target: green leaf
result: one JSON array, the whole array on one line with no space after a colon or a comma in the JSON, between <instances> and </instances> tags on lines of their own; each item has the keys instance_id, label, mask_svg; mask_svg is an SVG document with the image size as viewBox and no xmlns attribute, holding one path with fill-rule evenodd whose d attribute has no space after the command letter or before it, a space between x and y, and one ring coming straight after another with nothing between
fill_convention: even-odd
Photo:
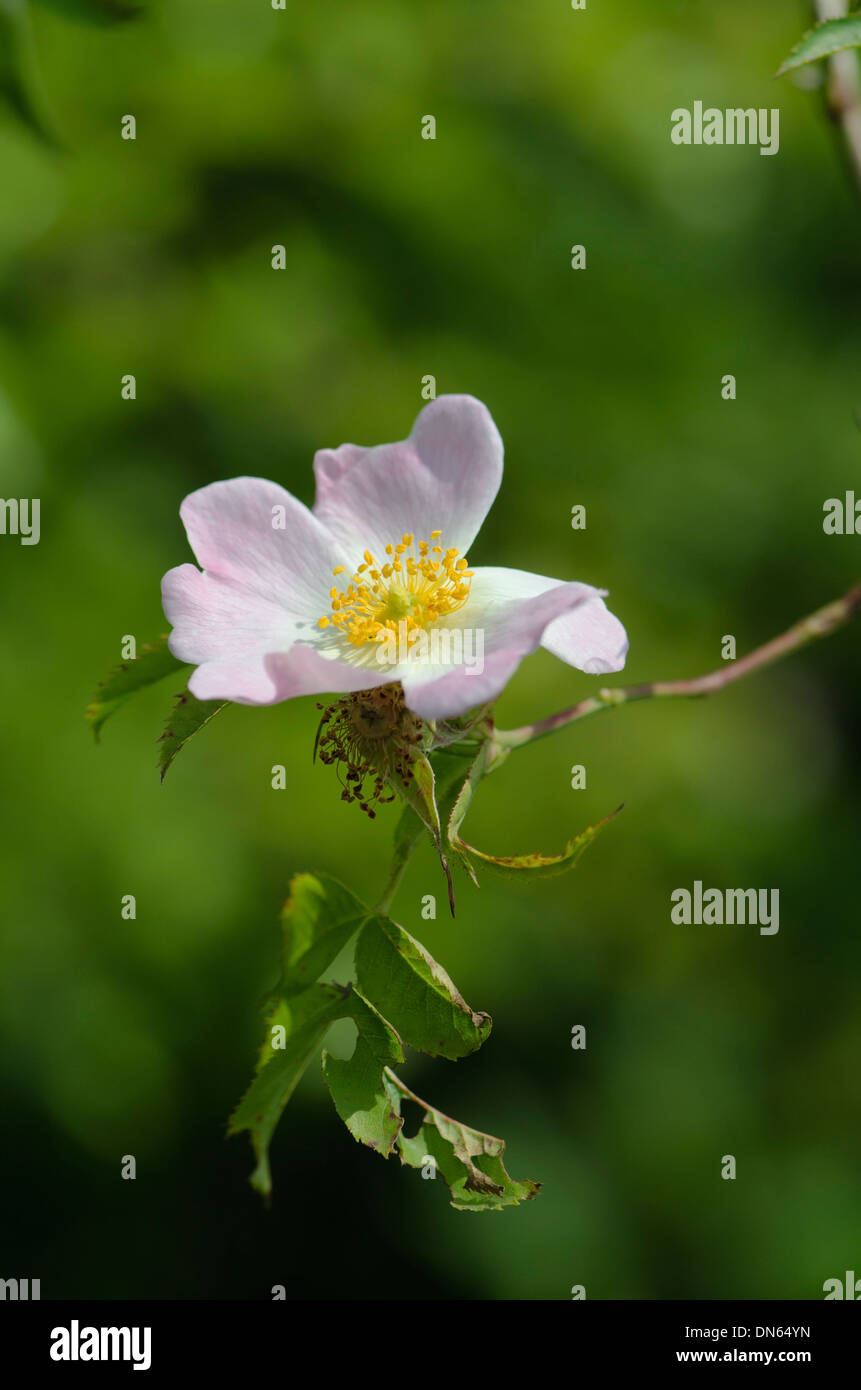
<instances>
[{"instance_id":1,"label":"green leaf","mask_svg":"<svg viewBox=\"0 0 861 1390\"><path fill-rule=\"evenodd\" d=\"M393 1110L399 1115L403 1097L420 1106L425 1115L415 1136L398 1135L397 1145L403 1164L420 1169L428 1166L428 1158L433 1159L436 1170L441 1173L451 1192L451 1205L459 1210L476 1211L500 1210L533 1199L540 1189L540 1184L529 1180L518 1182L510 1178L503 1164L504 1141L465 1126L432 1107L411 1092L388 1069L384 1079Z\"/></svg>"},{"instance_id":2,"label":"green leaf","mask_svg":"<svg viewBox=\"0 0 861 1390\"><path fill-rule=\"evenodd\" d=\"M353 1018L358 1032L352 1057L343 1060L323 1051L323 1073L337 1112L356 1140L387 1157L397 1148L403 1162L422 1168L430 1153L451 1189L453 1205L461 1209L496 1210L536 1195L537 1183L513 1183L502 1165L503 1142L461 1125L414 1097L389 1068L405 1061L398 1019L404 1019L403 1039L424 1051L453 1058L464 1056L479 1047L491 1029L490 1017L472 1012L447 976L415 939L387 918L368 917L366 907L342 885L322 875L295 875L282 921L283 980L267 1014L265 1039L259 1053L255 1077L229 1122L228 1134L249 1133L257 1161L250 1182L267 1200L272 1190L269 1149L278 1120L307 1066L333 1022ZM362 987L316 983L303 987L310 971L324 969L364 921L355 956L358 978L383 995L388 1021ZM401 1094L417 1102L427 1113L418 1134L409 1140L402 1135Z\"/></svg>"},{"instance_id":3,"label":"green leaf","mask_svg":"<svg viewBox=\"0 0 861 1390\"><path fill-rule=\"evenodd\" d=\"M290 999L280 998L268 1016L266 1037L258 1061L257 1075L229 1121L228 1134L233 1135L245 1131L250 1133L257 1164L251 1178L252 1186L265 1197L270 1196L272 1185L268 1153L271 1139L281 1114L312 1057L319 1048L330 1025L344 1015L349 991L333 985L316 985Z\"/></svg>"},{"instance_id":4,"label":"green leaf","mask_svg":"<svg viewBox=\"0 0 861 1390\"><path fill-rule=\"evenodd\" d=\"M485 865L495 871L507 876L522 879L553 876L572 869L585 851L603 830L621 811L622 805L595 824L588 827L566 843L559 855L545 855L541 851L514 856L494 856L476 849L458 838L454 842L457 849L473 864Z\"/></svg>"},{"instance_id":5,"label":"green leaf","mask_svg":"<svg viewBox=\"0 0 861 1390\"><path fill-rule=\"evenodd\" d=\"M857 12L846 17L827 20L815 26L806 33L777 70L778 77L802 66L830 56L837 52L861 45L861 15Z\"/></svg>"},{"instance_id":6,"label":"green leaf","mask_svg":"<svg viewBox=\"0 0 861 1390\"><path fill-rule=\"evenodd\" d=\"M282 913L282 980L278 990L287 998L304 990L326 970L368 916L369 909L346 888L334 879L322 874L299 873L291 879L290 895Z\"/></svg>"},{"instance_id":7,"label":"green leaf","mask_svg":"<svg viewBox=\"0 0 861 1390\"><path fill-rule=\"evenodd\" d=\"M145 0L38 0L42 5L59 12L69 18L80 22L97 25L108 25L136 18L142 15L147 8Z\"/></svg>"},{"instance_id":8,"label":"green leaf","mask_svg":"<svg viewBox=\"0 0 861 1390\"><path fill-rule=\"evenodd\" d=\"M492 1022L489 1015L472 1011L445 971L435 962L422 945L397 924L386 917L374 916L367 921L358 939L355 958L357 982L360 991L381 1011L407 1044L431 1056L440 1056L453 1060L469 1055L482 1045L491 1030Z\"/></svg>"},{"instance_id":9,"label":"green leaf","mask_svg":"<svg viewBox=\"0 0 861 1390\"><path fill-rule=\"evenodd\" d=\"M184 669L186 664L179 661L168 651L166 634L152 643L142 646L138 652L136 659L124 662L117 666L99 686L97 692L86 713L98 742L102 727L108 718L130 698L140 690Z\"/></svg>"},{"instance_id":10,"label":"green leaf","mask_svg":"<svg viewBox=\"0 0 861 1390\"><path fill-rule=\"evenodd\" d=\"M44 104L37 72L28 8L25 0L0 0L0 95L33 132L48 144L57 147L59 142L44 111Z\"/></svg>"},{"instance_id":11,"label":"green leaf","mask_svg":"<svg viewBox=\"0 0 861 1390\"><path fill-rule=\"evenodd\" d=\"M281 920L282 978L272 1000L266 1020L266 1034L258 1060L256 1078L230 1120L229 1134L249 1130L257 1161L251 1184L267 1198L272 1188L267 1149L281 1112L332 1022L353 1015L360 1029L360 1039L378 1059L378 1074L385 1061L403 1059L397 1038L393 1047L387 1037L381 1041L370 1006L348 986L315 983L367 917L368 909L347 889L329 876L304 873L294 875ZM335 1102L350 1114L345 1079ZM365 1047L361 1048L356 1063L357 1070L366 1062ZM370 1134L371 1119L365 1127Z\"/></svg>"},{"instance_id":12,"label":"green leaf","mask_svg":"<svg viewBox=\"0 0 861 1390\"><path fill-rule=\"evenodd\" d=\"M176 705L159 740L160 744L158 764L162 781L179 752L189 740L230 702L224 701L199 701L187 690L176 698Z\"/></svg>"},{"instance_id":13,"label":"green leaf","mask_svg":"<svg viewBox=\"0 0 861 1390\"><path fill-rule=\"evenodd\" d=\"M404 1062L402 1046L395 1032L380 1015L357 991L353 989L350 999L358 1034L353 1056L345 1060L335 1058L323 1051L323 1072L337 1112L356 1140L387 1157L393 1152L403 1121L392 1103L384 1083L383 1068L390 1063Z\"/></svg>"},{"instance_id":14,"label":"green leaf","mask_svg":"<svg viewBox=\"0 0 861 1390\"><path fill-rule=\"evenodd\" d=\"M547 855L537 852L513 856L494 856L477 849L461 839L460 829L478 784L507 754L507 749L497 761L497 750L489 743L482 746L471 767L454 803L448 822L447 835L450 846L459 856L476 882L475 865L484 865L501 874L522 879L553 876L571 869L605 826L622 810L621 806L593 826L588 827L566 843L559 855Z\"/></svg>"}]
</instances>

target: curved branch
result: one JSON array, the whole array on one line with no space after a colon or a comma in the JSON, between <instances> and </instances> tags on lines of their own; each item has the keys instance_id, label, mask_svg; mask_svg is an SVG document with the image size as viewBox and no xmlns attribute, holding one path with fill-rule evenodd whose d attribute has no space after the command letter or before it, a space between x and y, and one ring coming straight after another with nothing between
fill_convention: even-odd
<instances>
[{"instance_id":1,"label":"curved branch","mask_svg":"<svg viewBox=\"0 0 861 1390\"><path fill-rule=\"evenodd\" d=\"M566 725L604 710L643 699L677 697L687 698L707 695L716 692L754 672L764 668L818 639L829 635L850 620L861 608L861 583L842 597L796 623L787 631L740 659L707 674L691 679L666 682L655 682L615 689L602 689L598 693L559 713L532 724L511 731L495 730L494 741L504 748L517 747L547 735Z\"/></svg>"}]
</instances>

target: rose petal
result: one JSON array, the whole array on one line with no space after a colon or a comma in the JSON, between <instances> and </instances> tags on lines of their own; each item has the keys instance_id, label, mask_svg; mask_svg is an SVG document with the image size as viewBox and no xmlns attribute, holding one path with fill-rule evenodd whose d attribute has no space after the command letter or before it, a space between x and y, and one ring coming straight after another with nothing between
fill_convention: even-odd
<instances>
[{"instance_id":1,"label":"rose petal","mask_svg":"<svg viewBox=\"0 0 861 1390\"><path fill-rule=\"evenodd\" d=\"M179 660L197 664L210 661L231 662L250 656L262 656L271 651L288 649L296 639L307 631L308 624L293 617L282 605L230 580L208 573L201 573L193 564L185 564L167 572L162 581L162 601L165 614L172 628L168 644L171 651Z\"/></svg>"},{"instance_id":2,"label":"rose petal","mask_svg":"<svg viewBox=\"0 0 861 1390\"><path fill-rule=\"evenodd\" d=\"M328 611L332 571L344 559L335 541L316 517L305 506L279 485L261 478L243 477L211 484L187 496L181 507L181 516L197 561L207 573L238 584L266 599L277 602L293 616L313 622Z\"/></svg>"},{"instance_id":3,"label":"rose petal","mask_svg":"<svg viewBox=\"0 0 861 1390\"><path fill-rule=\"evenodd\" d=\"M317 487L314 515L328 528L351 557L349 564L355 568L368 548L382 561L386 544L399 542L403 534L413 534L417 541L428 539L432 530L441 530L443 543L465 553L475 537L497 493L502 475L503 445L487 407L471 396L441 396L421 410L408 441L366 449L350 444L317 453L314 462Z\"/></svg>"},{"instance_id":4,"label":"rose petal","mask_svg":"<svg viewBox=\"0 0 861 1390\"><path fill-rule=\"evenodd\" d=\"M298 642L287 651L259 654L235 661L210 661L200 665L188 680L191 693L201 700L221 699L241 703L267 705L302 695L348 693L390 683L398 678L397 672L385 667L358 667L322 656L317 648Z\"/></svg>"},{"instance_id":5,"label":"rose petal","mask_svg":"<svg viewBox=\"0 0 861 1390\"><path fill-rule=\"evenodd\" d=\"M623 624L606 608L603 598L606 592L585 584L579 584L585 602L551 621L543 634L540 645L568 664L591 674L611 673L623 669L629 645ZM469 611L476 613L485 604L492 608L498 601L530 598L559 586L564 582L525 571L496 567L476 568L472 583ZM471 620L477 625L479 620L477 616Z\"/></svg>"},{"instance_id":6,"label":"rose petal","mask_svg":"<svg viewBox=\"0 0 861 1390\"><path fill-rule=\"evenodd\" d=\"M487 571L476 571L476 580L481 576L477 601L472 600L462 612L465 626L483 632L484 660L472 666L460 665L440 675L440 667L414 665L401 675L407 705L423 718L453 717L498 696L524 656L538 648L547 627L563 615L574 617L578 609L593 603L595 591L588 585L558 583L531 597L502 597L503 585L493 586Z\"/></svg>"}]
</instances>

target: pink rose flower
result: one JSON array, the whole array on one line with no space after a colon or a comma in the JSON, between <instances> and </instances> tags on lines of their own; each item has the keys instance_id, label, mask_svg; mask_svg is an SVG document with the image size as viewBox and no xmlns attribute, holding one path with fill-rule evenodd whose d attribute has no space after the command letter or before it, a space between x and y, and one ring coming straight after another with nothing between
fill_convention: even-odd
<instances>
[{"instance_id":1,"label":"pink rose flower","mask_svg":"<svg viewBox=\"0 0 861 1390\"><path fill-rule=\"evenodd\" d=\"M315 454L316 501L311 511L275 482L249 477L213 483L185 497L180 513L199 568L189 562L167 572L162 583L163 609L172 628L168 646L177 659L195 665L188 687L198 699L267 705L301 695L352 692L401 681L406 705L423 719L453 718L496 698L524 658L541 645L568 664L593 674L614 672L623 668L628 644L624 628L603 603L604 590L508 568L469 566L466 555L499 489L503 464L503 443L486 406L470 396L440 396L421 411L407 441L367 448L349 444Z\"/></svg>"}]
</instances>

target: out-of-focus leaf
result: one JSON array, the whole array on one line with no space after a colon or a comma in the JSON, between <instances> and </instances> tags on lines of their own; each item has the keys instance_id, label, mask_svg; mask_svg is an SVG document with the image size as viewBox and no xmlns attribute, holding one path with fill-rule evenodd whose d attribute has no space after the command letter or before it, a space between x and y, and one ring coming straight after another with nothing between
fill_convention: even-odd
<instances>
[{"instance_id":1,"label":"out-of-focus leaf","mask_svg":"<svg viewBox=\"0 0 861 1390\"><path fill-rule=\"evenodd\" d=\"M45 113L34 55L29 15L26 0L0 0L0 94L30 129L49 144L56 147L60 143Z\"/></svg>"},{"instance_id":2,"label":"out-of-focus leaf","mask_svg":"<svg viewBox=\"0 0 861 1390\"><path fill-rule=\"evenodd\" d=\"M99 686L95 696L85 715L91 723L97 742L104 722L130 698L140 690L184 669L186 664L177 660L168 650L166 634L153 642L142 646L135 659L124 662L117 666Z\"/></svg>"},{"instance_id":3,"label":"out-of-focus leaf","mask_svg":"<svg viewBox=\"0 0 861 1390\"><path fill-rule=\"evenodd\" d=\"M160 744L158 764L162 781L175 758L188 741L218 713L226 707L229 701L199 701L187 690L176 698L175 707L159 740Z\"/></svg>"},{"instance_id":4,"label":"out-of-focus leaf","mask_svg":"<svg viewBox=\"0 0 861 1390\"><path fill-rule=\"evenodd\" d=\"M271 1139L281 1114L313 1055L319 1048L330 1025L343 1016L349 991L333 985L316 985L288 999L279 998L267 1019L267 1029L254 1080L229 1121L228 1135L249 1131L257 1163L251 1178L252 1187L268 1198L272 1187L268 1153Z\"/></svg>"},{"instance_id":5,"label":"out-of-focus leaf","mask_svg":"<svg viewBox=\"0 0 861 1390\"><path fill-rule=\"evenodd\" d=\"M59 12L76 21L98 25L108 25L136 18L142 15L148 7L147 0L37 0L44 6Z\"/></svg>"},{"instance_id":6,"label":"out-of-focus leaf","mask_svg":"<svg viewBox=\"0 0 861 1390\"><path fill-rule=\"evenodd\" d=\"M776 76L781 76L804 65L825 58L845 49L861 46L861 14L857 13L845 17L827 20L809 30L792 50L777 71Z\"/></svg>"},{"instance_id":7,"label":"out-of-focus leaf","mask_svg":"<svg viewBox=\"0 0 861 1390\"><path fill-rule=\"evenodd\" d=\"M333 961L368 915L368 908L346 888L334 879L322 874L299 873L291 879L290 895L282 913L282 977L280 992L288 997L307 989Z\"/></svg>"},{"instance_id":8,"label":"out-of-focus leaf","mask_svg":"<svg viewBox=\"0 0 861 1390\"><path fill-rule=\"evenodd\" d=\"M409 933L388 918L377 916L366 921L356 945L356 975L359 989L385 1016L407 1044L429 1055L457 1059L476 1051L488 1037L492 1024L489 1014L473 1012L443 969Z\"/></svg>"},{"instance_id":9,"label":"out-of-focus leaf","mask_svg":"<svg viewBox=\"0 0 861 1390\"><path fill-rule=\"evenodd\" d=\"M533 1199L539 1191L540 1184L529 1180L518 1182L511 1179L503 1165L504 1141L470 1128L436 1110L411 1092L388 1070L384 1079L393 1110L399 1115L402 1099L406 1098L419 1106L425 1115L415 1136L408 1137L401 1132L396 1142L403 1163L418 1169L427 1168L431 1159L435 1168L443 1177L451 1192L451 1205L459 1210L470 1211L500 1210Z\"/></svg>"},{"instance_id":10,"label":"out-of-focus leaf","mask_svg":"<svg viewBox=\"0 0 861 1390\"><path fill-rule=\"evenodd\" d=\"M337 1112L355 1139L387 1157L393 1152L403 1121L393 1106L384 1082L383 1068L391 1063L398 1064L404 1061L402 1046L395 1032L374 1008L354 989L350 997L351 1015L357 1026L358 1034L353 1055L345 1060L335 1058L323 1051L323 1072Z\"/></svg>"}]
</instances>

